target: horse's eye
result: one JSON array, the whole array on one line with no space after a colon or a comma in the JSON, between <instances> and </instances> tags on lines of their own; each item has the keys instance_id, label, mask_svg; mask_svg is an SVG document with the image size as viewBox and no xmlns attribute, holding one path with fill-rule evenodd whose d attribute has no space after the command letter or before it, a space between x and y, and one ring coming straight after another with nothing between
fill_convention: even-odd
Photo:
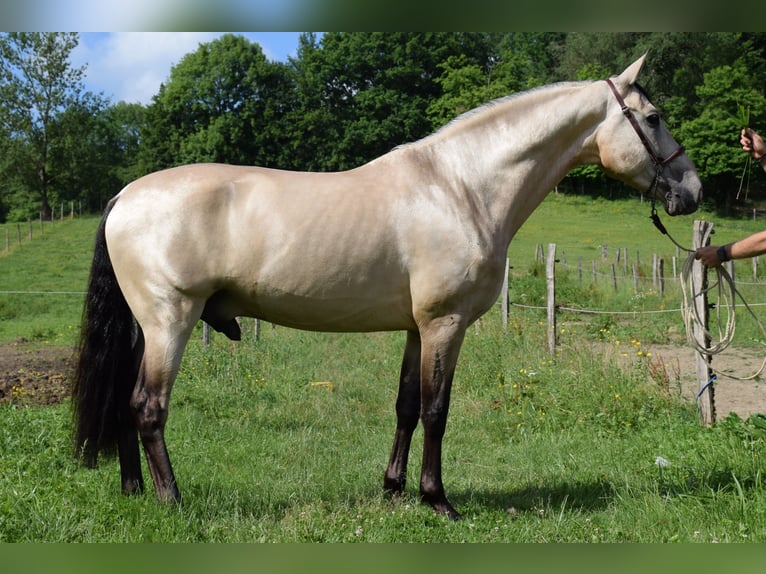
<instances>
[{"instance_id":1,"label":"horse's eye","mask_svg":"<svg viewBox=\"0 0 766 574\"><path fill-rule=\"evenodd\" d=\"M660 116L655 113L648 115L647 120L648 124L653 127L656 127L660 125Z\"/></svg>"}]
</instances>

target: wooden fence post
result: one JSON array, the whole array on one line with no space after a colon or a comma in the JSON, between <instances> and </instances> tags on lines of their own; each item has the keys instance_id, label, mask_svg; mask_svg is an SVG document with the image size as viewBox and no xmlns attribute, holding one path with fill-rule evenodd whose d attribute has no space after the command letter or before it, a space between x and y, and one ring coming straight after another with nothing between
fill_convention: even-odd
<instances>
[{"instance_id":1,"label":"wooden fence post","mask_svg":"<svg viewBox=\"0 0 766 574\"><path fill-rule=\"evenodd\" d=\"M702 353L695 349L695 361L698 384L697 400L701 424L707 426L712 425L716 419L712 371L710 367L711 355ZM702 320L703 325L694 322L694 335L696 340L702 343L703 348L709 348L711 342L707 333L709 314L707 292L708 281L707 274L707 268L699 261L695 260L692 269L692 291L695 295L693 301L697 316ZM700 247L709 245L713 224L707 221L694 220L693 245L694 250Z\"/></svg>"},{"instance_id":2,"label":"wooden fence post","mask_svg":"<svg viewBox=\"0 0 766 574\"><path fill-rule=\"evenodd\" d=\"M546 269L547 291L547 304L548 326L547 336L549 349L551 356L555 356L556 340L555 291L555 268L556 246L555 242L548 245L548 251Z\"/></svg>"},{"instance_id":3,"label":"wooden fence post","mask_svg":"<svg viewBox=\"0 0 766 574\"><path fill-rule=\"evenodd\" d=\"M758 256L752 258L752 264L753 280L754 282L758 282Z\"/></svg>"},{"instance_id":4,"label":"wooden fence post","mask_svg":"<svg viewBox=\"0 0 766 574\"><path fill-rule=\"evenodd\" d=\"M633 264L632 266L633 278L634 292L637 294L639 290L638 281L638 268L637 264Z\"/></svg>"}]
</instances>

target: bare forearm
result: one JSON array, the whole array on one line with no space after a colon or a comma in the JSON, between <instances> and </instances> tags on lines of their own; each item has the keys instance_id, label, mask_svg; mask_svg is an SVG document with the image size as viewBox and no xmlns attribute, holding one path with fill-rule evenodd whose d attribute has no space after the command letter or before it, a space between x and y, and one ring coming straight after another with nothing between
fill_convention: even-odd
<instances>
[{"instance_id":1,"label":"bare forearm","mask_svg":"<svg viewBox=\"0 0 766 574\"><path fill-rule=\"evenodd\" d=\"M715 267L719 265L723 262L732 259L741 259L758 256L766 252L766 230L754 233L754 234L726 245L720 246L707 246L699 248L696 253L696 258L700 260L708 267Z\"/></svg>"},{"instance_id":2,"label":"bare forearm","mask_svg":"<svg viewBox=\"0 0 766 574\"><path fill-rule=\"evenodd\" d=\"M731 259L741 259L756 256L766 252L766 230L753 234L740 240L734 242L728 245L727 251Z\"/></svg>"}]
</instances>

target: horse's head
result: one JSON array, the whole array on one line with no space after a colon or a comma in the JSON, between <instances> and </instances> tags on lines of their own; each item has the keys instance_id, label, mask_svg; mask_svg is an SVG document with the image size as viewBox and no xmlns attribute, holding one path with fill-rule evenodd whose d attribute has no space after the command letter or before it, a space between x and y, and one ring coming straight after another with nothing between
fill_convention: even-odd
<instances>
[{"instance_id":1,"label":"horse's head","mask_svg":"<svg viewBox=\"0 0 766 574\"><path fill-rule=\"evenodd\" d=\"M608 174L662 201L669 215L689 214L696 210L702 197L702 186L693 163L669 132L662 121L658 112L636 81L639 72L646 58L646 53L618 76L611 78L603 84L609 101L607 105L607 116L597 133L597 142L601 164Z\"/></svg>"}]
</instances>

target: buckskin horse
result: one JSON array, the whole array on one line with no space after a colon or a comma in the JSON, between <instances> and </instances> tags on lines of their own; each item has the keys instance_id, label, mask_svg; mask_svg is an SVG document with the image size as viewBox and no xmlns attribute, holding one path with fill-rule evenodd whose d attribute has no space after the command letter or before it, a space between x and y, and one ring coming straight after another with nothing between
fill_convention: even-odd
<instances>
[{"instance_id":1,"label":"buckskin horse","mask_svg":"<svg viewBox=\"0 0 766 574\"><path fill-rule=\"evenodd\" d=\"M127 185L107 206L97 233L73 385L75 447L86 464L95 466L99 454L118 454L124 493L142 490L139 438L159 500L181 500L164 438L171 391L185 346L200 318L235 341L241 337L236 317L247 316L298 329L334 332L406 331L406 339L396 403L397 427L382 486L394 495L404 490L411 437L420 420L424 437L419 495L437 511L454 519L461 517L446 498L442 478L442 441L446 426L452 381L466 329L493 305L502 286L506 253L514 234L547 194L572 168L585 164L599 164L607 174L660 200L669 215L688 214L698 208L702 186L692 162L672 137L636 80L647 54L608 80L557 83L499 99L466 113L422 140L401 146L358 168L336 173L307 173L217 164L186 165L149 174Z\"/></svg>"}]
</instances>

